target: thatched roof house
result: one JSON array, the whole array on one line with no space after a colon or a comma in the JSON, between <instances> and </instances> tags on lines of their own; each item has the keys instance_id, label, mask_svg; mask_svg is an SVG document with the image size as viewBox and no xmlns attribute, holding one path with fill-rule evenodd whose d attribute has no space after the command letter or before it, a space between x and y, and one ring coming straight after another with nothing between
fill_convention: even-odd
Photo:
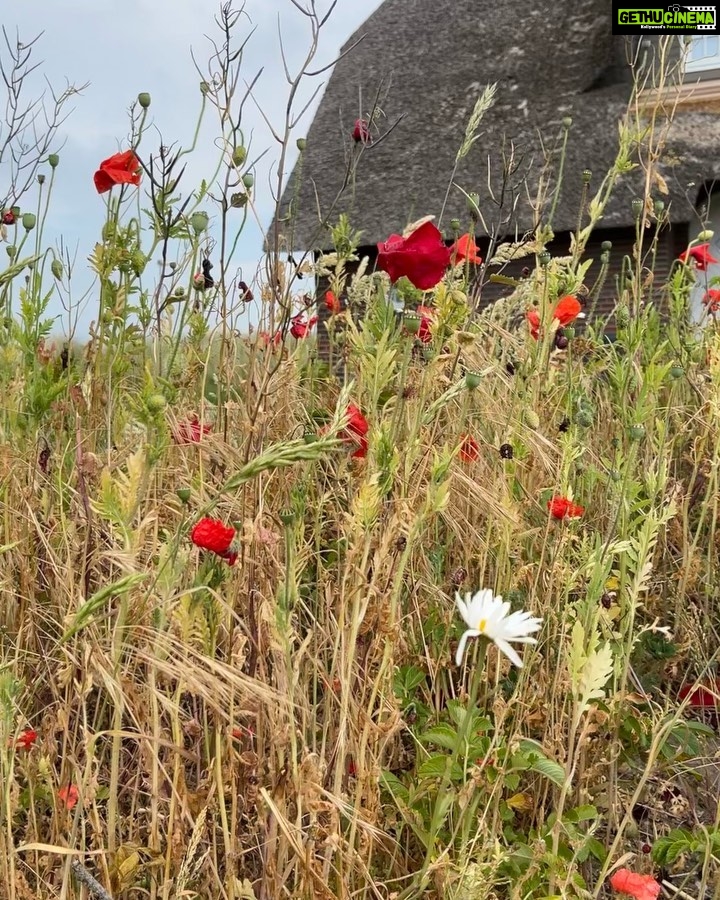
<instances>
[{"instance_id":1,"label":"thatched roof house","mask_svg":"<svg viewBox=\"0 0 720 900\"><path fill-rule=\"evenodd\" d=\"M345 45L364 40L337 64L308 133L306 151L284 198L285 210L294 196L291 221L280 225L287 251L327 249L329 228L340 212L347 212L354 228L362 230L362 244L372 255L375 244L424 215L443 213L440 225L450 240L449 223L455 216L467 227L467 202L462 190L479 194L483 217L477 225L478 234L508 239L534 230L539 214L533 207L548 162L557 170L563 141L563 119L572 118L564 159L562 183L552 220L558 251L567 252L569 232L577 228L583 193L583 170L593 172L589 191L593 194L617 157L619 120L625 115L632 86L632 40L611 35L611 10L606 0L521 2L516 0L386 0ZM670 137L672 164L662 168L667 194L653 184L654 195L665 202L673 227L664 231L656 264L660 276L686 242L689 225L695 231L701 221L696 209L701 190L720 176L720 120L712 106L720 97L720 81L709 80L700 93L700 102L682 97ZM622 176L587 252L598 257L602 240L612 240L615 268L634 241L633 199L644 192L644 172ZM478 140L454 172L456 156L476 100L487 84L497 82L496 102L481 121ZM383 112L373 129L377 135L397 123L383 139L366 147L351 140L354 120L369 116L376 106ZM354 155L359 155L351 182L333 208ZM557 179L553 178L540 217L546 223ZM613 282L610 278L606 303L611 309Z\"/></svg>"}]
</instances>

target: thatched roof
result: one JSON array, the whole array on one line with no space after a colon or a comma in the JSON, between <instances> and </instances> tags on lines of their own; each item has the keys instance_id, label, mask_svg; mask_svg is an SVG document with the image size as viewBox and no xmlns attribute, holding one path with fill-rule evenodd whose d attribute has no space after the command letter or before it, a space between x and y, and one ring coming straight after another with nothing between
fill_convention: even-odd
<instances>
[{"instance_id":1,"label":"thatched roof","mask_svg":"<svg viewBox=\"0 0 720 900\"><path fill-rule=\"evenodd\" d=\"M561 192L553 221L556 233L576 228L582 189L582 170L591 169L593 191L614 162L618 143L618 122L625 112L632 79L626 60L626 39L611 36L611 11L606 0L536 0L532 5L522 0L386 0L344 46L364 35L363 42L337 64L308 134L292 228L282 223L288 250L328 247L327 231L319 231L318 205L325 216L343 183L351 154L361 152L354 178L330 219L347 211L354 227L363 231L362 245L373 244L422 216L440 213L466 126L475 103L487 84L498 82L497 100L480 124L479 139L459 167L453 182L468 192L477 192L489 232L506 216L503 235L532 229L535 219L531 205L548 153L557 162L564 117L572 117ZM673 222L689 222L701 183L720 175L720 127L716 112L678 113L672 148L677 163L664 171ZM616 228L633 224L631 201L643 189L637 175L623 176L601 225ZM381 129L403 119L383 140L363 150L350 139L354 121L371 110L376 99L383 113ZM453 216L467 224L466 200L458 188L452 186L441 225L446 229ZM503 167L513 148L517 171L508 178L511 190L503 192ZM285 209L296 191L293 177L282 203ZM513 184L517 195L515 213L509 216ZM503 196L505 209L499 213L496 202Z\"/></svg>"}]
</instances>

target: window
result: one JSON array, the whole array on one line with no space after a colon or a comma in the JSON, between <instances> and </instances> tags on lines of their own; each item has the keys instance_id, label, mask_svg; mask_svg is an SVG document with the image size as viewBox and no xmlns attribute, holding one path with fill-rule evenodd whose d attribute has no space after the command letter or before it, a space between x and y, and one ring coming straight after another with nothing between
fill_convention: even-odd
<instances>
[{"instance_id":1,"label":"window","mask_svg":"<svg viewBox=\"0 0 720 900\"><path fill-rule=\"evenodd\" d=\"M702 36L695 36L690 39L690 46L686 58L686 66L685 70L687 74L706 72L710 70L720 70L720 35L711 34Z\"/></svg>"}]
</instances>

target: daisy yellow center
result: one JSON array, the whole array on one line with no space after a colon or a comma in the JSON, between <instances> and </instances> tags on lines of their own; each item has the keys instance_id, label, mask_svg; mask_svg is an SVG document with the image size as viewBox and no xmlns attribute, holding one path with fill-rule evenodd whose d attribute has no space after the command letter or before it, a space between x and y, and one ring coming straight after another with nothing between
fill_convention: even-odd
<instances>
[{"instance_id":1,"label":"daisy yellow center","mask_svg":"<svg viewBox=\"0 0 720 900\"><path fill-rule=\"evenodd\" d=\"M482 618L479 622L477 630L482 633L484 633L487 625L487 620Z\"/></svg>"}]
</instances>

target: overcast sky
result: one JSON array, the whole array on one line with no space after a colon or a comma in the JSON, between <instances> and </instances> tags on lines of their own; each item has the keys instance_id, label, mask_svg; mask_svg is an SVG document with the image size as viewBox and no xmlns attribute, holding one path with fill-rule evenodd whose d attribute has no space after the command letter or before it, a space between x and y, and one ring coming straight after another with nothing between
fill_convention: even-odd
<instances>
[{"instance_id":1,"label":"overcast sky","mask_svg":"<svg viewBox=\"0 0 720 900\"><path fill-rule=\"evenodd\" d=\"M157 128L142 147L155 152L160 143L190 145L199 109L199 78L190 53L204 67L212 51L206 35L219 36L214 20L220 5L216 0L25 0L15 3L4 0L2 21L12 42L18 36L25 44L42 31L32 59L43 64L30 87L41 86L42 77L61 90L67 82L89 86L73 102L74 111L61 130L66 145L62 148L47 234L55 241L61 236L78 255L78 269L82 268L98 236L105 212L104 198L97 195L91 178L100 161L127 146L128 108L142 90L152 95L151 120ZM292 65L297 63L308 46L310 32L306 21L289 0L246 0L239 35L256 28L245 51L243 70L248 82L263 68L254 95L271 122L281 125L288 90L281 61L278 33L278 16L286 53ZM349 37L380 4L381 0L339 0L323 32L315 67L331 62ZM187 184L192 186L212 173L218 154L211 141L217 133L212 117L188 168ZM252 135L253 156L269 147L268 159L277 159L278 151L258 110L248 103L244 121ZM248 227L240 239L238 259L254 270L260 257L262 240L258 227ZM256 192L265 228L273 208L265 184L258 184ZM298 138L308 129L318 98L297 130ZM84 329L95 315L97 307L93 300L82 319ZM329 73L307 85L303 98L307 98L319 81L326 83ZM316 0L320 13L328 10L331 0ZM291 164L297 154L293 140ZM0 180L7 177L0 165ZM56 303L52 312L62 312ZM311 0L297 0L305 6Z\"/></svg>"}]
</instances>

